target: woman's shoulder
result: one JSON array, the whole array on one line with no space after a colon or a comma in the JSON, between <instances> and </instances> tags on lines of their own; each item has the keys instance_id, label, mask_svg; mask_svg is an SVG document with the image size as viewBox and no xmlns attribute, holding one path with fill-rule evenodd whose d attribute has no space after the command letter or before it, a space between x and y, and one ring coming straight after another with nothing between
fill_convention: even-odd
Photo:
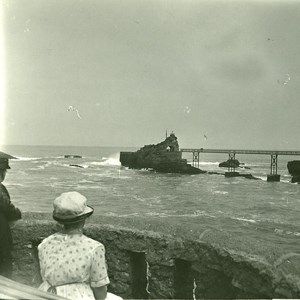
<instances>
[{"instance_id":1,"label":"woman's shoulder","mask_svg":"<svg viewBox=\"0 0 300 300\"><path fill-rule=\"evenodd\" d=\"M55 233L43 239L41 243L40 243L38 247L39 249L46 245L50 243L54 240L58 239L60 235L59 233Z\"/></svg>"},{"instance_id":2,"label":"woman's shoulder","mask_svg":"<svg viewBox=\"0 0 300 300\"><path fill-rule=\"evenodd\" d=\"M90 250L91 249L95 249L99 247L102 248L104 248L104 245L100 242L93 239L84 235L82 235L82 237L84 240L84 244L89 245Z\"/></svg>"}]
</instances>

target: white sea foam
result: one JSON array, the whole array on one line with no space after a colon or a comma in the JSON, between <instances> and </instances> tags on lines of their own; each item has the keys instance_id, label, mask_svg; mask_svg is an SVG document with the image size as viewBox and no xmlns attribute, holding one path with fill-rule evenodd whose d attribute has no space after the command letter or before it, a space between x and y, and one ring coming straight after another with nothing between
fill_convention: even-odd
<instances>
[{"instance_id":1,"label":"white sea foam","mask_svg":"<svg viewBox=\"0 0 300 300\"><path fill-rule=\"evenodd\" d=\"M78 182L79 184L84 183L90 183L94 184L98 183L92 180L89 180L83 179Z\"/></svg>"},{"instance_id":2,"label":"white sea foam","mask_svg":"<svg viewBox=\"0 0 300 300\"><path fill-rule=\"evenodd\" d=\"M282 179L282 177L280 181L283 183L291 183L291 181L286 179Z\"/></svg>"},{"instance_id":3,"label":"white sea foam","mask_svg":"<svg viewBox=\"0 0 300 300\"><path fill-rule=\"evenodd\" d=\"M119 153L116 153L108 157L102 157L101 161L96 161L90 162L90 165L103 166L120 166L121 164L119 160Z\"/></svg>"},{"instance_id":4,"label":"white sea foam","mask_svg":"<svg viewBox=\"0 0 300 300\"><path fill-rule=\"evenodd\" d=\"M41 165L42 166L38 166L33 168L29 168L26 170L31 171L39 170L43 169L41 170L45 169L45 166Z\"/></svg>"},{"instance_id":5,"label":"white sea foam","mask_svg":"<svg viewBox=\"0 0 300 300\"><path fill-rule=\"evenodd\" d=\"M193 216L204 216L214 218L216 218L216 216L210 214L205 211L197 210L195 211L194 212Z\"/></svg>"},{"instance_id":6,"label":"white sea foam","mask_svg":"<svg viewBox=\"0 0 300 300\"><path fill-rule=\"evenodd\" d=\"M111 212L107 212L109 213L105 213L105 216L111 216L119 218L127 217L131 216L131 217L140 215L140 213L135 212L137 213L122 214L122 215Z\"/></svg>"},{"instance_id":7,"label":"white sea foam","mask_svg":"<svg viewBox=\"0 0 300 300\"><path fill-rule=\"evenodd\" d=\"M78 184L73 187L79 190L87 190L85 189L94 190L96 189L101 190L106 190L107 188L100 185L94 184L90 184L86 185L82 184L82 185L80 184Z\"/></svg>"},{"instance_id":8,"label":"white sea foam","mask_svg":"<svg viewBox=\"0 0 300 300\"><path fill-rule=\"evenodd\" d=\"M256 175L254 176L264 181L267 181L267 177L265 176L258 176Z\"/></svg>"},{"instance_id":9,"label":"white sea foam","mask_svg":"<svg viewBox=\"0 0 300 300\"><path fill-rule=\"evenodd\" d=\"M241 218L235 217L231 217L231 219L242 221L252 223L256 223L258 222L252 219Z\"/></svg>"},{"instance_id":10,"label":"white sea foam","mask_svg":"<svg viewBox=\"0 0 300 300\"><path fill-rule=\"evenodd\" d=\"M219 162L199 162L200 165L219 165Z\"/></svg>"},{"instance_id":11,"label":"white sea foam","mask_svg":"<svg viewBox=\"0 0 300 300\"><path fill-rule=\"evenodd\" d=\"M17 156L18 160L23 161L31 161L41 159L41 157L18 157Z\"/></svg>"},{"instance_id":12,"label":"white sea foam","mask_svg":"<svg viewBox=\"0 0 300 300\"><path fill-rule=\"evenodd\" d=\"M293 192L295 191L285 191L282 193L290 195L295 195L299 194L299 191Z\"/></svg>"},{"instance_id":13,"label":"white sea foam","mask_svg":"<svg viewBox=\"0 0 300 300\"><path fill-rule=\"evenodd\" d=\"M205 212L197 213L194 212L194 214L170 214L158 212L149 212L145 214L149 216L169 217L173 217L180 218L178 217L187 218L195 218L201 216L213 218L216 218L216 216L211 215Z\"/></svg>"},{"instance_id":14,"label":"white sea foam","mask_svg":"<svg viewBox=\"0 0 300 300\"><path fill-rule=\"evenodd\" d=\"M94 162L90 162L90 165L101 165L101 162L97 161L92 161Z\"/></svg>"},{"instance_id":15,"label":"white sea foam","mask_svg":"<svg viewBox=\"0 0 300 300\"><path fill-rule=\"evenodd\" d=\"M120 166L121 164L119 160L119 159L113 157L109 157L111 158L108 158L105 160L99 163L99 165L106 166Z\"/></svg>"},{"instance_id":16,"label":"white sea foam","mask_svg":"<svg viewBox=\"0 0 300 300\"><path fill-rule=\"evenodd\" d=\"M151 216L155 216L164 217L168 216L164 213L156 212L147 212L146 215Z\"/></svg>"},{"instance_id":17,"label":"white sea foam","mask_svg":"<svg viewBox=\"0 0 300 300\"><path fill-rule=\"evenodd\" d=\"M132 198L136 200L141 202L145 202L147 200L145 198L137 196L138 195L133 195Z\"/></svg>"},{"instance_id":18,"label":"white sea foam","mask_svg":"<svg viewBox=\"0 0 300 300\"><path fill-rule=\"evenodd\" d=\"M298 232L286 231L282 229L275 228L274 232L277 234L282 235L287 234L285 235L289 235L300 236L300 233Z\"/></svg>"},{"instance_id":19,"label":"white sea foam","mask_svg":"<svg viewBox=\"0 0 300 300\"><path fill-rule=\"evenodd\" d=\"M10 187L16 186L23 187L27 186L25 184L15 183L6 182L5 185L8 186L12 186Z\"/></svg>"},{"instance_id":20,"label":"white sea foam","mask_svg":"<svg viewBox=\"0 0 300 300\"><path fill-rule=\"evenodd\" d=\"M213 194L221 194L224 195L229 193L226 191L212 191Z\"/></svg>"}]
</instances>

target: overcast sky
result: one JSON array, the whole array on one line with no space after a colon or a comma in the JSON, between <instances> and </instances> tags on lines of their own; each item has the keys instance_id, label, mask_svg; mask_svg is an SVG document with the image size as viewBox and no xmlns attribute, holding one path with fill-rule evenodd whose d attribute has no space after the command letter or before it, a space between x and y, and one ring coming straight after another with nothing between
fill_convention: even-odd
<instances>
[{"instance_id":1,"label":"overcast sky","mask_svg":"<svg viewBox=\"0 0 300 300\"><path fill-rule=\"evenodd\" d=\"M81 0L3 0L2 4L4 19L3 23L4 41L4 115L2 127L5 132L2 144L41 145L126 146L141 146L159 142L164 138L166 130L175 132L182 147L265 149L283 149L300 150L300 58L300 1L266 1L134 0Z\"/></svg>"}]
</instances>

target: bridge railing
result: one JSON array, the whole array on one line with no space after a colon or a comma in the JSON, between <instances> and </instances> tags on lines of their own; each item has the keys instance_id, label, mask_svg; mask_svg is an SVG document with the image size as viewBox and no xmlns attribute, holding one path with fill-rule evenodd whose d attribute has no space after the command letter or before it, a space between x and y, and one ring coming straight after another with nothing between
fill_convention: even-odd
<instances>
[{"instance_id":1,"label":"bridge railing","mask_svg":"<svg viewBox=\"0 0 300 300\"><path fill-rule=\"evenodd\" d=\"M299 155L300 157L300 151L292 151L272 150L257 150L237 149L214 149L194 148L181 148L180 151L183 152L190 152L209 153L226 153L245 154L254 154L279 155Z\"/></svg>"}]
</instances>

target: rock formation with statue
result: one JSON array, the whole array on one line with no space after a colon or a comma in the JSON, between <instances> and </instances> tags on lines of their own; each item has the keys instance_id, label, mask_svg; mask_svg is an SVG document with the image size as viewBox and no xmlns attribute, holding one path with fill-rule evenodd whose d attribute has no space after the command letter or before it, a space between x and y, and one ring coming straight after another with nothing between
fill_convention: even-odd
<instances>
[{"instance_id":1,"label":"rock formation with statue","mask_svg":"<svg viewBox=\"0 0 300 300\"><path fill-rule=\"evenodd\" d=\"M173 132L165 139L165 140L157 144L146 145L135 152L120 152L120 159L121 165L134 169L151 169L158 172L169 173L194 174L206 173L207 172L195 167L188 164L186 159L182 159L182 153L179 149L179 146L177 138Z\"/></svg>"}]
</instances>

